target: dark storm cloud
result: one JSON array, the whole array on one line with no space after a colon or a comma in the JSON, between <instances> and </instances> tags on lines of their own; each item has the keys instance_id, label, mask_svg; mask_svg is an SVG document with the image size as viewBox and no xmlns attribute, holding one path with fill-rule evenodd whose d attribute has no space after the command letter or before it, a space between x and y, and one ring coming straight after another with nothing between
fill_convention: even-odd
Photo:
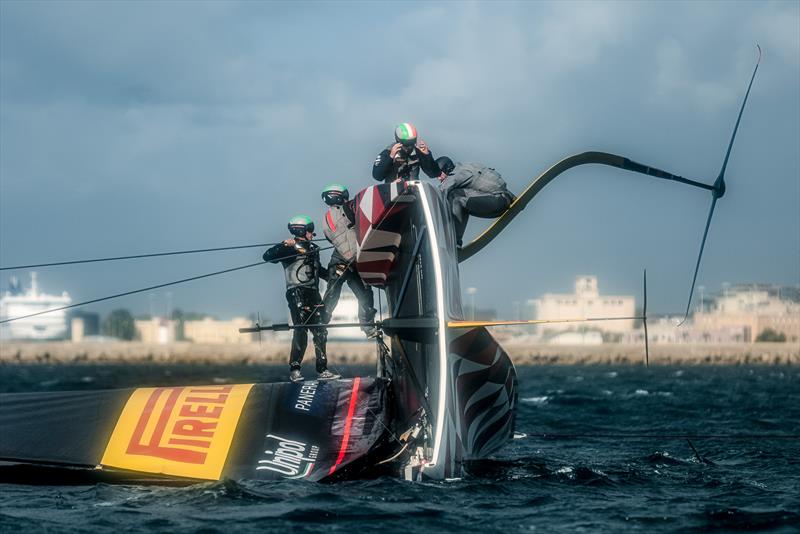
<instances>
[{"instance_id":1,"label":"dark storm cloud","mask_svg":"<svg viewBox=\"0 0 800 534\"><path fill-rule=\"evenodd\" d=\"M799 282L798 149L800 45L797 3L383 3L275 3L1 2L0 11L0 264L282 239L287 218L298 211L320 217L319 188L328 181L342 181L357 189L369 183L373 156L390 141L394 122L414 120L436 153L494 164L517 191L550 164L570 153L591 149L610 151L710 182L717 172L755 56L754 43L761 42L766 54L730 165L728 192L714 222L700 281L712 289L724 281ZM510 313L509 301L571 286L573 274L599 273L602 290L636 292L642 265L654 270L653 299L662 310L682 307L709 199L699 192L602 169L583 169L558 179L490 251L462 266L465 285L477 285L486 304ZM46 289L68 289L79 299L248 262L259 254L250 254L42 273ZM228 315L258 310L283 314L281 278L275 267L175 289L176 304ZM146 298L124 303L146 310Z\"/></svg>"}]
</instances>

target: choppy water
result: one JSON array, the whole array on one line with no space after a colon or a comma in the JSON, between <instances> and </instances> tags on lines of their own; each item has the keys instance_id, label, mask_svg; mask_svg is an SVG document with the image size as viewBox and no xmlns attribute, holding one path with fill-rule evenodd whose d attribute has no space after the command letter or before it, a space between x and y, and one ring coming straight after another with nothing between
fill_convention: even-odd
<instances>
[{"instance_id":1,"label":"choppy water","mask_svg":"<svg viewBox=\"0 0 800 534\"><path fill-rule=\"evenodd\" d=\"M147 486L0 486L0 532L122 530L219 532L242 531L353 531L367 528L388 531L524 531L568 532L633 530L644 531L730 530L759 529L783 532L800 532L800 440L699 438L692 441L703 461L699 460L684 438L624 439L613 437L543 438L541 434L800 434L800 370L789 367L729 367L653 368L592 366L588 367L520 367L519 371L520 399L517 428L529 437L514 440L493 460L474 467L474 474L460 481L448 483L409 483L389 478L328 485L294 481L262 483L232 480L180 488ZM52 390L281 380L284 367L232 366L0 366L0 391ZM369 373L368 368L350 368L344 374Z\"/></svg>"}]
</instances>

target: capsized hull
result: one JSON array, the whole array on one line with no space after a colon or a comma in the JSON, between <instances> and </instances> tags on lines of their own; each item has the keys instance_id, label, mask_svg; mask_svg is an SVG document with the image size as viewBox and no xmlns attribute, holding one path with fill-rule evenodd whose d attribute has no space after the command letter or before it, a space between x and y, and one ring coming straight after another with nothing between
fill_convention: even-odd
<instances>
[{"instance_id":1,"label":"capsized hull","mask_svg":"<svg viewBox=\"0 0 800 534\"><path fill-rule=\"evenodd\" d=\"M386 383L381 379L358 377L351 379L289 383L170 387L99 391L8 394L0 395L0 460L8 463L0 471L0 480L20 470L9 469L9 464L58 466L72 470L98 470L115 474L120 479L141 479L146 473L156 478L195 480L292 478L319 481L366 476L384 453L390 416L386 395Z\"/></svg>"},{"instance_id":2,"label":"capsized hull","mask_svg":"<svg viewBox=\"0 0 800 534\"><path fill-rule=\"evenodd\" d=\"M404 476L411 478L447 479L461 477L465 460L485 458L498 450L513 437L516 408L516 373L510 358L485 328L455 329L446 326L449 320L463 320L457 250L451 213L437 189L427 182L396 183L371 186L355 197L359 243L358 268L364 282L386 290L390 318L384 330L391 336L391 359L386 371L392 382L395 433L400 436L415 426L421 428L415 442L410 445Z\"/></svg>"},{"instance_id":3,"label":"capsized hull","mask_svg":"<svg viewBox=\"0 0 800 534\"><path fill-rule=\"evenodd\" d=\"M464 462L493 455L513 436L516 407L516 372L507 354L484 328L456 329L447 327L449 320L463 320L457 253L450 212L434 186L419 182L383 184L368 188L357 195L358 270L364 281L385 289L391 316L382 324L391 346L380 378L361 377L323 382L170 387L104 391L12 394L0 395L0 460L17 465L60 466L65 469L107 473L134 480L146 480L295 479L322 481L371 476L389 472L411 479L442 480L464 476ZM10 471L0 466L0 481Z\"/></svg>"}]
</instances>

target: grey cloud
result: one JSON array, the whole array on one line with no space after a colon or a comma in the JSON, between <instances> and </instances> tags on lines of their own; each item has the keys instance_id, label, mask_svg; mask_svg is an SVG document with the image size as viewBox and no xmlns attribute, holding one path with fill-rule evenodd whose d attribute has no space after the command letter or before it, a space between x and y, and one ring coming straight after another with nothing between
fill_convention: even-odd
<instances>
[{"instance_id":1,"label":"grey cloud","mask_svg":"<svg viewBox=\"0 0 800 534\"><path fill-rule=\"evenodd\" d=\"M589 149L611 150L694 177L714 179L754 57L753 44L764 34L765 61L729 169L731 189L721 205L701 278L709 288L734 275L788 283L798 274L797 250L783 251L766 266L755 260L766 248L757 237L785 231L789 239L799 239L797 202L789 195L770 196L767 188L790 187L800 165L797 150L798 7L786 4L738 3L721 8L715 3L395 3L377 4L207 3L76 3L39 4L3 2L0 33L0 246L3 262L259 241L282 238L286 218L301 211L320 217L319 187L332 180L347 182L352 190L371 183L370 168L374 155L390 141L393 124L405 120L415 121L435 153L494 164L518 191L536 173L569 153ZM665 309L679 309L691 274L708 197L670 184L649 183L617 171L585 168L556 182L486 255L463 266L465 282L479 287L486 303L510 314L510 300L570 286L572 273L597 271L614 291L637 291L641 266L653 268L653 299ZM259 310L276 315L284 308L279 273L266 267L255 273L175 290L176 304L229 314ZM232 257L191 259L168 268L158 265L109 266L110 280L71 271L53 277L87 297L249 261L253 254Z\"/></svg>"}]
</instances>

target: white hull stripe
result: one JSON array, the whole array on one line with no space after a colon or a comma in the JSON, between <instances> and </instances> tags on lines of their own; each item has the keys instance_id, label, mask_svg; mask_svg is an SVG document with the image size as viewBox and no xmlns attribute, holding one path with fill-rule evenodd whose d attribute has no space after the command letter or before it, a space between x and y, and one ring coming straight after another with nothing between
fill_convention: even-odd
<instances>
[{"instance_id":1,"label":"white hull stripe","mask_svg":"<svg viewBox=\"0 0 800 534\"><path fill-rule=\"evenodd\" d=\"M439 457L443 454L442 441L445 419L445 407L446 403L448 366L447 365L446 334L443 277L438 245L436 229L424 187L418 181L412 184L418 189L422 202L423 210L428 230L427 235L430 242L433 260L436 295L436 306L438 322L439 373L438 396L438 403L436 409L436 424L434 434L434 441L432 457L432 461L428 463L427 467L433 467L444 459Z\"/></svg>"}]
</instances>

